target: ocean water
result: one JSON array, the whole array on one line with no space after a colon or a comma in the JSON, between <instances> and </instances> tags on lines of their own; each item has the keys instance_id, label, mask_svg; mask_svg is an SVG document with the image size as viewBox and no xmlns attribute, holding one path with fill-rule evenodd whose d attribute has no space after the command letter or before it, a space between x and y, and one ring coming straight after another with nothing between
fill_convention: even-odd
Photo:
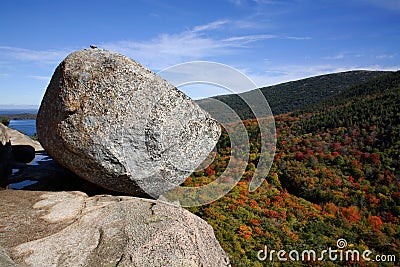
<instances>
[{"instance_id":1,"label":"ocean water","mask_svg":"<svg viewBox=\"0 0 400 267\"><path fill-rule=\"evenodd\" d=\"M20 131L29 136L33 136L36 132L36 120L11 120L9 126L7 127Z\"/></svg>"},{"instance_id":2,"label":"ocean water","mask_svg":"<svg viewBox=\"0 0 400 267\"><path fill-rule=\"evenodd\" d=\"M22 132L29 136L33 136L36 132L36 120L11 120L9 126L7 126L11 128ZM24 114L36 114L38 113L38 109L0 109L0 117L3 115Z\"/></svg>"}]
</instances>

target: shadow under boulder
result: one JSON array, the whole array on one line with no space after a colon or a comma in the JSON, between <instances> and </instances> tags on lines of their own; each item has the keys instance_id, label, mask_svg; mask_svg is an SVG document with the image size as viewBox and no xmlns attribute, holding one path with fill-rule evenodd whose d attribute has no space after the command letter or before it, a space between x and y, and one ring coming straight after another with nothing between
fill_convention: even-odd
<instances>
[{"instance_id":1,"label":"shadow under boulder","mask_svg":"<svg viewBox=\"0 0 400 267\"><path fill-rule=\"evenodd\" d=\"M115 192L98 186L81 178L69 170L61 166L57 163L49 156L45 152L37 153L34 161L30 164L25 164L17 163L12 166L14 170L18 170L7 178L9 189L20 189L38 191L81 191L91 196L98 194L113 194L124 195L124 194Z\"/></svg>"}]
</instances>

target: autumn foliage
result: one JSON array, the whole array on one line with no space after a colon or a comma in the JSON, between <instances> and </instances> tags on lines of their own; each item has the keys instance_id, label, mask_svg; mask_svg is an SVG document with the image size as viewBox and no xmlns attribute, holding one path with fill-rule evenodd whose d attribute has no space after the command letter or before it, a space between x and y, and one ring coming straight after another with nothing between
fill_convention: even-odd
<instances>
[{"instance_id":1,"label":"autumn foliage","mask_svg":"<svg viewBox=\"0 0 400 267\"><path fill-rule=\"evenodd\" d=\"M209 205L190 209L213 226L216 235L222 246L228 253L234 266L265 266L256 257L257 251L264 245L277 250L281 249L310 248L323 250L329 247L335 247L337 238L344 238L357 250L371 249L375 254L400 254L400 104L400 72L395 74L346 91L341 95L306 110L275 116L276 128L278 138L274 161L269 172L260 188L250 194L247 186L253 175L258 162L260 143L260 131L256 120L244 121L250 138L251 157L241 181L225 196ZM218 152L213 163L205 170L192 174L185 183L189 187L208 183L220 175L225 169L230 159L231 149L228 134L224 131L217 146ZM345 266L350 263L320 262L318 266ZM295 263L291 265L280 265L276 262L274 266L315 266L300 262ZM369 262L367 266L394 266L389 264ZM363 266L362 263L355 263L348 266Z\"/></svg>"}]
</instances>

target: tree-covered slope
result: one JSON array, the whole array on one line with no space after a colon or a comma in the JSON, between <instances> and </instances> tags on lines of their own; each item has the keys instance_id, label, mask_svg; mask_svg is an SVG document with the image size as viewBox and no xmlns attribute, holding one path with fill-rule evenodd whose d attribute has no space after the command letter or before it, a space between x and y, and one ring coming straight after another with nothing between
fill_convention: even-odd
<instances>
[{"instance_id":1,"label":"tree-covered slope","mask_svg":"<svg viewBox=\"0 0 400 267\"><path fill-rule=\"evenodd\" d=\"M398 266L400 254L400 84L400 72L395 72L357 85L303 110L293 113L288 113L275 116L277 132L277 147L274 161L270 172L261 187L251 193L247 190L247 185L254 172L257 163L259 138L257 120L244 121L245 126L250 135L250 161L241 181L230 193L217 201L208 205L190 209L213 226L216 235L224 249L228 252L234 266ZM378 255L393 255L397 259L393 262L329 260L312 262L307 260L281 262L274 255L274 263L268 260L260 261L257 257L257 252L266 246L270 249L287 251L313 249L320 252L329 247L336 248L336 241L341 238L347 239L349 249L362 251L370 250L372 260ZM188 186L197 186L208 183L223 172L230 159L229 136L224 131L218 146L218 153L213 163L204 171L196 172L184 183Z\"/></svg>"},{"instance_id":2,"label":"tree-covered slope","mask_svg":"<svg viewBox=\"0 0 400 267\"><path fill-rule=\"evenodd\" d=\"M281 114L297 110L301 110L332 96L342 93L355 86L385 75L391 72L377 71L353 71L329 74L304 79L267 87L259 88L267 100L274 115ZM250 119L255 117L243 100L237 95L230 94L213 97L227 104L235 110L242 119ZM197 102L207 105L208 100L204 99ZM251 95L255 92L251 91L240 95Z\"/></svg>"}]
</instances>

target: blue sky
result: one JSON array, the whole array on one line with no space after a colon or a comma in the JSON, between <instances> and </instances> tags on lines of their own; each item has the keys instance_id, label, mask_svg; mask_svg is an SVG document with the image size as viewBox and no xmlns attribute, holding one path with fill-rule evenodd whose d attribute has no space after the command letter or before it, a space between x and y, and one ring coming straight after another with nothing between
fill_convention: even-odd
<instances>
[{"instance_id":1,"label":"blue sky","mask_svg":"<svg viewBox=\"0 0 400 267\"><path fill-rule=\"evenodd\" d=\"M286 0L242 0L186 1L163 0L68 1L42 0L30 1L2 0L0 11L0 107L9 107L13 105L39 105L54 69L72 51L87 48L91 44L125 54L156 72L173 65L196 60L219 62L233 67L248 75L259 87L326 73L357 69L382 70L400 70L400 0ZM191 94L194 98L220 93L220 91L198 90L198 94Z\"/></svg>"}]
</instances>

